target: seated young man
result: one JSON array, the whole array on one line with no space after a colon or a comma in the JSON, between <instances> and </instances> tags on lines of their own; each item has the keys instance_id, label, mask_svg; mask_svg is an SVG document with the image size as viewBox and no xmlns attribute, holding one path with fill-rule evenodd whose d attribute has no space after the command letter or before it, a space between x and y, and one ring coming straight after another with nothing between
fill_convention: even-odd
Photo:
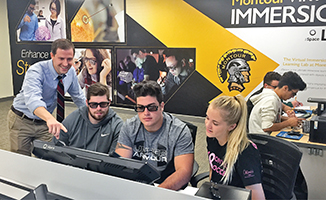
<instances>
[{"instance_id":1,"label":"seated young man","mask_svg":"<svg viewBox=\"0 0 326 200\"><path fill-rule=\"evenodd\" d=\"M110 93L108 87L98 82L99 83L92 84L88 89L86 102L87 106L82 107L74 111L63 120L63 124L67 129L67 133L61 130L59 140L65 143L66 145L103 153L113 153L115 148L123 121L109 106L110 104ZM54 136L53 138L55 143L59 142Z\"/></svg>"},{"instance_id":2,"label":"seated young man","mask_svg":"<svg viewBox=\"0 0 326 200\"><path fill-rule=\"evenodd\" d=\"M281 76L278 72L270 71L272 72L267 72L265 76L264 75L263 83L263 87L251 95L248 99L246 103L247 104L248 114L248 123L249 121L250 114L252 110L254 105L252 103L250 99L254 96L259 94L262 93L263 89L265 88L272 89L272 90L276 88L278 84L281 77Z\"/></svg>"},{"instance_id":3,"label":"seated young man","mask_svg":"<svg viewBox=\"0 0 326 200\"><path fill-rule=\"evenodd\" d=\"M136 100L137 104L135 110L139 114L125 122L121 129L115 152L122 157L131 158L139 160L145 160L158 170L162 177L157 181L160 187L174 190L178 190L188 183L191 177L194 159L194 150L191 133L186 124L181 121L170 114L163 112L164 108L163 96L159 84L154 81L143 81L134 86L134 92L136 96Z\"/></svg>"},{"instance_id":4,"label":"seated young man","mask_svg":"<svg viewBox=\"0 0 326 200\"><path fill-rule=\"evenodd\" d=\"M263 92L250 98L250 100L254 106L250 115L249 120L249 133L256 133L269 134L274 131L278 131L286 127L291 126L296 126L301 124L302 119L298 118L292 114L287 118L283 118L283 121L281 116L283 105L281 100L286 100L296 96L297 92L306 89L306 84L297 73L289 71L284 73L279 82L278 86L273 90L265 88L261 91Z\"/></svg>"},{"instance_id":5,"label":"seated young man","mask_svg":"<svg viewBox=\"0 0 326 200\"><path fill-rule=\"evenodd\" d=\"M248 115L248 120L253 107L253 105L250 99L254 96L259 94L264 90L262 89L266 88L274 90L277 86L281 77L281 76L278 72L270 71L271 72L267 72L263 80L263 87L254 93L249 97L247 101ZM283 108L283 110L285 112L292 109L292 107L302 106L303 104L300 102L296 100L293 100L295 101L285 103L284 101L282 106Z\"/></svg>"}]
</instances>

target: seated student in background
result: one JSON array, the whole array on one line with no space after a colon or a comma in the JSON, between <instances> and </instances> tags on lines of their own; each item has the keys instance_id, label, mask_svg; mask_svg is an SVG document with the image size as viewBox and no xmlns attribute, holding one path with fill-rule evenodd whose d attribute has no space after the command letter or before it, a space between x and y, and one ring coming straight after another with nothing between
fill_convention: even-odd
<instances>
[{"instance_id":1,"label":"seated student in background","mask_svg":"<svg viewBox=\"0 0 326 200\"><path fill-rule=\"evenodd\" d=\"M209 106L206 115L205 123L206 129L207 140L208 158L210 166L210 178L211 182L240 187L252 190L252 199L263 199L265 198L262 186L262 180L261 176L262 170L260 155L256 145L247 138L246 126L247 116L247 111L245 99L240 94L234 97L228 96L222 96L214 100Z\"/></svg>"},{"instance_id":2,"label":"seated student in background","mask_svg":"<svg viewBox=\"0 0 326 200\"><path fill-rule=\"evenodd\" d=\"M66 133L61 130L59 140L63 142L68 146L95 151L103 153L113 153L115 148L121 127L123 123L122 119L109 107L110 103L110 96L109 89L107 86L100 83L93 83L88 89L86 102L87 106L82 107L76 110L66 117L62 123L67 129ZM53 140L57 143L59 142L54 136Z\"/></svg>"},{"instance_id":3,"label":"seated student in background","mask_svg":"<svg viewBox=\"0 0 326 200\"><path fill-rule=\"evenodd\" d=\"M253 105L250 99L252 97L261 93L262 93L263 89L266 88L274 90L277 86L281 77L281 76L278 72L270 71L269 73L268 71L264 77L263 82L263 87L254 93L249 97L247 101L248 115L248 120L250 115L250 114L253 108Z\"/></svg>"},{"instance_id":4,"label":"seated student in background","mask_svg":"<svg viewBox=\"0 0 326 200\"><path fill-rule=\"evenodd\" d=\"M263 87L254 93L249 97L247 101L248 115L248 120L253 107L253 105L251 101L250 98L261 93L262 93L263 89L266 88L274 90L277 86L281 77L281 76L278 72L270 71L271 72L267 72L263 80ZM300 102L296 100L294 100L294 101L286 103L283 102L282 108L285 112L292 109L290 108L293 107L301 106L304 105Z\"/></svg>"},{"instance_id":5,"label":"seated student in background","mask_svg":"<svg viewBox=\"0 0 326 200\"><path fill-rule=\"evenodd\" d=\"M306 84L297 73L290 71L284 73L279 82L278 86L273 90L267 89L263 89L263 92L250 98L250 99L254 106L250 115L249 120L249 133L254 133L269 134L273 131L278 131L286 127L290 126L294 127L302 123L302 119L298 118L292 113L288 113L289 117L288 118L282 117L282 100L286 100L296 96L297 92L306 89Z\"/></svg>"},{"instance_id":6,"label":"seated student in background","mask_svg":"<svg viewBox=\"0 0 326 200\"><path fill-rule=\"evenodd\" d=\"M135 110L139 114L125 122L121 129L117 145L115 152L122 157L131 158L139 160L144 160L149 163L160 172L161 178L157 182L160 187L174 190L178 190L188 183L191 177L194 159L194 150L191 133L186 124L181 121L170 114L163 112L164 108L163 96L159 84L154 81L143 81L134 86L133 90L136 96L136 100L137 104Z\"/></svg>"}]
</instances>

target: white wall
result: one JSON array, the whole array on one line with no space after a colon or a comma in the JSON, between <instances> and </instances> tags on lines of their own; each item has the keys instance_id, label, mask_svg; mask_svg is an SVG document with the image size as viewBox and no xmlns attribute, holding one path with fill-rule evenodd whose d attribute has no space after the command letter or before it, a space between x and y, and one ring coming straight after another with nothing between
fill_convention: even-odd
<instances>
[{"instance_id":1,"label":"white wall","mask_svg":"<svg viewBox=\"0 0 326 200\"><path fill-rule=\"evenodd\" d=\"M0 80L0 98L9 97L13 96L13 87L12 74L11 57L10 53L9 32L8 24L7 5L7 1L5 0L1 0L0 3L0 26L2 29L2 31L0 31L0 45L1 49L0 53L1 63L0 69L1 67Z\"/></svg>"}]
</instances>

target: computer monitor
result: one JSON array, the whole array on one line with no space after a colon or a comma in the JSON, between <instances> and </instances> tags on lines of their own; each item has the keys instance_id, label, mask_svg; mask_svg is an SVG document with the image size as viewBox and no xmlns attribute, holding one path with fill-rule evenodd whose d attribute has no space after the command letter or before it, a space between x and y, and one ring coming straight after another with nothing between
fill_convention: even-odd
<instances>
[{"instance_id":1,"label":"computer monitor","mask_svg":"<svg viewBox=\"0 0 326 200\"><path fill-rule=\"evenodd\" d=\"M34 146L33 153L36 157L68 165L85 169L126 179L144 183L148 184L152 184L160 178L160 173L147 162L119 157L111 157L107 154L77 148L68 146L56 146L55 144L38 140L33 141Z\"/></svg>"},{"instance_id":2,"label":"computer monitor","mask_svg":"<svg viewBox=\"0 0 326 200\"><path fill-rule=\"evenodd\" d=\"M326 119L326 98L317 98L309 97L307 100L307 102L316 103L318 103L318 106L316 110L317 112L317 116L319 116L324 119Z\"/></svg>"}]
</instances>

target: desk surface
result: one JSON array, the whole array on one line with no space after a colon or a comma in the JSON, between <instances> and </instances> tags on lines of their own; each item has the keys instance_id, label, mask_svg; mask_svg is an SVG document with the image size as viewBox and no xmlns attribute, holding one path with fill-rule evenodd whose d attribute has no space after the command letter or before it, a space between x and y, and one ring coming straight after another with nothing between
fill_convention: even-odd
<instances>
[{"instance_id":1,"label":"desk surface","mask_svg":"<svg viewBox=\"0 0 326 200\"><path fill-rule=\"evenodd\" d=\"M281 138L287 140L291 142L293 142L297 145L303 147L311 147L322 148L326 149L326 144L314 142L310 142L309 139L309 133L304 133L303 134L302 129L299 129L300 133L304 135L303 136L300 140L289 139L283 138ZM271 133L271 136L276 136L280 131L276 131ZM282 130L281 131L289 131L292 129L288 128L286 128ZM317 108L314 106L309 107L312 109L313 109ZM312 116L306 120L310 120Z\"/></svg>"},{"instance_id":2,"label":"desk surface","mask_svg":"<svg viewBox=\"0 0 326 200\"><path fill-rule=\"evenodd\" d=\"M320 148L322 147L326 148L326 144L321 143L311 142L309 140L309 133L302 133L302 132L301 128L300 131L303 135L303 136L300 140L288 139L281 137L283 139L287 140L291 142L293 142L299 146L306 147L316 147ZM280 131L276 131L271 133L271 136L275 136L276 138L276 136ZM286 128L288 129L283 129L282 131L289 131L292 129Z\"/></svg>"},{"instance_id":3,"label":"desk surface","mask_svg":"<svg viewBox=\"0 0 326 200\"><path fill-rule=\"evenodd\" d=\"M326 149L326 144L322 143L314 142L310 142L309 139L309 133L303 133L302 130L303 129L299 129L300 133L304 135L303 136L300 140L285 139L287 140L296 143L298 146L303 147L309 147ZM277 132L272 132L271 136L275 136L281 131L275 131ZM310 106L310 110L313 110L319 108L316 106ZM316 114L312 114L310 118L309 118L305 120L310 121L313 117ZM290 131L290 128L288 128L283 131ZM319 106L319 103L318 104Z\"/></svg>"},{"instance_id":4,"label":"desk surface","mask_svg":"<svg viewBox=\"0 0 326 200\"><path fill-rule=\"evenodd\" d=\"M168 199L191 200L204 199L203 197L197 196L193 196L198 189L193 187L192 195L186 194L186 190L182 192L174 191L156 187L149 185L127 180L78 168L22 155L2 150L0 150L0 156L2 160L0 167L0 177L15 182L22 183L23 185L27 185L31 188L35 188L41 184L45 184L50 192L70 198L75 199ZM231 186L222 186L224 191L223 196L229 199L235 195L247 197L251 192L241 188L234 188ZM9 193L18 195L16 191L13 192L12 188L0 183L0 194L9 194ZM14 197L19 199L26 193L24 193Z\"/></svg>"}]
</instances>

